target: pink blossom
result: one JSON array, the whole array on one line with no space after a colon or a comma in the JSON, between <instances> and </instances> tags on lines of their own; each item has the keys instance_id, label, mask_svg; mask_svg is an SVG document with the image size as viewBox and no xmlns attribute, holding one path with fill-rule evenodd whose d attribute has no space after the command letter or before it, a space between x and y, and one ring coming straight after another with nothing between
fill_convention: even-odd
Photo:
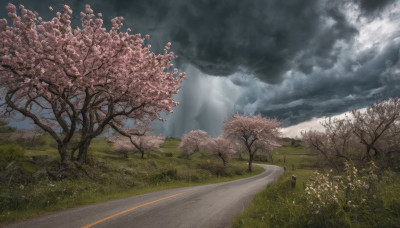
<instances>
[{"instance_id":1,"label":"pink blossom","mask_svg":"<svg viewBox=\"0 0 400 228\"><path fill-rule=\"evenodd\" d=\"M188 157L194 153L199 151L208 141L209 137L207 133L207 132L200 130L193 130L186 134L184 135L179 145L179 150L183 153Z\"/></svg>"}]
</instances>

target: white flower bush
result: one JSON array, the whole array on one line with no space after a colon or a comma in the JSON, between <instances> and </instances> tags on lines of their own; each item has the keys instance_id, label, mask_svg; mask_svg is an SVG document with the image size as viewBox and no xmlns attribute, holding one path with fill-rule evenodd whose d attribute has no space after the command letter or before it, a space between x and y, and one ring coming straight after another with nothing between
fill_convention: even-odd
<instances>
[{"instance_id":1,"label":"white flower bush","mask_svg":"<svg viewBox=\"0 0 400 228\"><path fill-rule=\"evenodd\" d=\"M354 165L348 162L346 164L345 171L342 175L334 176L332 170L325 174L317 172L310 178L306 185L306 201L313 214L318 214L325 213L329 210L342 210L346 211L357 210L366 205L369 195L372 194L372 189L377 180L377 176L375 172L377 168L373 162L368 169L363 169L360 173Z\"/></svg>"}]
</instances>

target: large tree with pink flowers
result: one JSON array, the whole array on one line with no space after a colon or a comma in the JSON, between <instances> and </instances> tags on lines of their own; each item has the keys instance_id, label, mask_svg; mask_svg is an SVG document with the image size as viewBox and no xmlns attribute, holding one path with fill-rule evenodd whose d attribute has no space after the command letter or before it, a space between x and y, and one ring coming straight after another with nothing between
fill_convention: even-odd
<instances>
[{"instance_id":1,"label":"large tree with pink flowers","mask_svg":"<svg viewBox=\"0 0 400 228\"><path fill-rule=\"evenodd\" d=\"M280 146L279 141L280 132L279 131L281 124L278 120L262 117L261 115L249 116L234 115L234 116L228 118L224 126L224 137L228 139L234 140L242 149L247 151L249 155L248 170L250 173L252 170L252 164L255 154L259 151L271 151L275 147Z\"/></svg>"},{"instance_id":2,"label":"large tree with pink flowers","mask_svg":"<svg viewBox=\"0 0 400 228\"><path fill-rule=\"evenodd\" d=\"M166 45L163 53L159 54L152 53L149 46L144 45L148 35L143 38L140 34L131 34L128 28L124 33L121 29L124 18L120 17L112 19L112 27L109 31L104 27L101 13L95 15L89 5L86 5L85 11L80 13L81 19L81 27L71 26L72 11L68 5L63 6L62 12L57 12L50 21L45 21L36 13L26 9L21 4L17 13L17 7L9 3L7 7L9 21L0 18L0 90L4 98L2 115L6 116L16 112L31 120L44 131L51 135L57 143L62 165L66 164L70 159L85 163L89 145L94 138L102 133L105 128L109 126L119 131L129 132L124 129L124 121L130 119L148 122L155 119L161 119L160 112L172 113L171 107L178 105L171 96L178 93L180 84L184 78L184 74L178 74L177 70L171 70L171 61L176 57L169 51L170 43ZM71 148L71 138L80 131L78 143Z\"/></svg>"}]
</instances>

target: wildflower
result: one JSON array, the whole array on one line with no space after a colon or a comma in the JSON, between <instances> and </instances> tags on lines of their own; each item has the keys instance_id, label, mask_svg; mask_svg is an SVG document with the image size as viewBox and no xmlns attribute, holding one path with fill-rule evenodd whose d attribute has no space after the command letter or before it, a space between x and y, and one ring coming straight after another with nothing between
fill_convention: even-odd
<instances>
[{"instance_id":1,"label":"wildflower","mask_svg":"<svg viewBox=\"0 0 400 228\"><path fill-rule=\"evenodd\" d=\"M53 11L53 8L50 6L48 7L50 11Z\"/></svg>"}]
</instances>

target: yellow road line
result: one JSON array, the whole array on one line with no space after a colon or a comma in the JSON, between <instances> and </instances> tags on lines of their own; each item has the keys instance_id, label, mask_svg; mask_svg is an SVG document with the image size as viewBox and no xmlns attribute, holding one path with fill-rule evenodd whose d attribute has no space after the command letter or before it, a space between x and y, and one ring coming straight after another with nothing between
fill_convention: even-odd
<instances>
[{"instance_id":1,"label":"yellow road line","mask_svg":"<svg viewBox=\"0 0 400 228\"><path fill-rule=\"evenodd\" d=\"M146 203L142 204L120 212L107 217L97 221L85 226L81 227L82 228L88 228L105 221L118 216L134 210L141 207L157 202L170 198L186 193L184 192L180 193L177 194L173 195L172 195L156 200Z\"/></svg>"}]
</instances>

